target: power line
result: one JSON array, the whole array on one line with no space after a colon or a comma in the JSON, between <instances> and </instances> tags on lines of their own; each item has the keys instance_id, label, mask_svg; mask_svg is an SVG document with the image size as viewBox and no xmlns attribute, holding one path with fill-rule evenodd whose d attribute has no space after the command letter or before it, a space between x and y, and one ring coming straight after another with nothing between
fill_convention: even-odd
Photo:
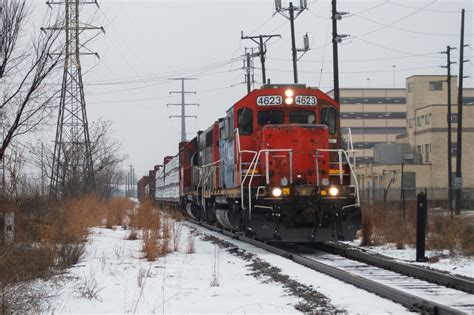
<instances>
[{"instance_id":1,"label":"power line","mask_svg":"<svg viewBox=\"0 0 474 315\"><path fill-rule=\"evenodd\" d=\"M389 69L385 70L375 70L355 71L346 71L340 72L338 73L349 74L354 74L375 73L380 73L393 72L393 69ZM417 67L401 69L397 69L397 71L408 71L426 69L434 69L438 67L434 65L432 66ZM282 69L276 69L272 68L268 70L279 72L291 72L290 70ZM306 73L320 73L320 71L301 71L299 72ZM326 71L323 73L334 73L331 71ZM258 66L257 69L259 69Z\"/></svg>"},{"instance_id":2,"label":"power line","mask_svg":"<svg viewBox=\"0 0 474 315\"><path fill-rule=\"evenodd\" d=\"M214 63L177 70L159 73L149 74L138 76L126 77L109 80L99 81L92 81L87 85L103 85L128 84L136 82L138 83L147 82L153 79L157 79L157 80L169 77L170 76L178 74L187 74L185 73L194 74L197 72L207 71L216 69L220 67L228 65L243 58L242 57L232 58L232 59Z\"/></svg>"},{"instance_id":3,"label":"power line","mask_svg":"<svg viewBox=\"0 0 474 315\"><path fill-rule=\"evenodd\" d=\"M165 84L169 84L168 80L167 79L163 79L159 81L154 83L136 87L128 88L124 89L124 88L116 90L102 92L96 93L90 93L90 95L101 95L108 94L121 93L130 91L139 90ZM221 71L210 73L205 73L206 71L210 71L216 69L214 68L198 73L194 73L194 76L198 76L201 77L205 76L212 75L229 72L229 70L225 71ZM135 83L129 83L132 84L137 84ZM108 84L111 85L113 84Z\"/></svg>"},{"instance_id":4,"label":"power line","mask_svg":"<svg viewBox=\"0 0 474 315\"><path fill-rule=\"evenodd\" d=\"M417 54L413 53L395 49L378 44L359 37L355 37L354 39L357 39L371 45L387 50L398 53L411 56L420 56ZM436 59L440 57L431 56L433 57L428 57L430 58L434 58Z\"/></svg>"},{"instance_id":5,"label":"power line","mask_svg":"<svg viewBox=\"0 0 474 315\"><path fill-rule=\"evenodd\" d=\"M376 5L360 11L356 12L352 14L349 14L348 17L350 17L352 15L356 15L360 14L365 13L372 10L387 4L390 3L390 0L387 0L383 2L384 3L378 4Z\"/></svg>"},{"instance_id":6,"label":"power line","mask_svg":"<svg viewBox=\"0 0 474 315\"><path fill-rule=\"evenodd\" d=\"M368 35L372 34L379 31L391 26L408 18L416 14L421 11L425 8L431 5L437 1L435 0L434 0L423 6L425 7L420 8L413 12L400 18L389 24L387 24L377 29L361 34L362 35L353 36L353 38L357 38L364 37Z\"/></svg>"},{"instance_id":7,"label":"power line","mask_svg":"<svg viewBox=\"0 0 474 315\"><path fill-rule=\"evenodd\" d=\"M152 101L164 99L169 99L173 97L168 95L166 96L162 96L147 98L131 99L112 101L104 101L90 102L88 103L95 104L109 104L122 103L139 102ZM201 94L209 93L211 92L228 89L231 88L238 86L236 85L229 85L227 86L199 91L197 91Z\"/></svg>"},{"instance_id":8,"label":"power line","mask_svg":"<svg viewBox=\"0 0 474 315\"><path fill-rule=\"evenodd\" d=\"M123 103L138 102L149 101L153 101L163 99L169 99L172 97L170 96L163 96L159 97L146 98L136 99L131 99L112 101L104 101L90 102L88 103L97 104L108 104Z\"/></svg>"},{"instance_id":9,"label":"power line","mask_svg":"<svg viewBox=\"0 0 474 315\"><path fill-rule=\"evenodd\" d=\"M366 20L379 25L390 28L400 31L416 34L424 35L429 36L442 36L457 37L460 35L458 34L446 34L434 33L424 32L407 29L402 28L388 24L385 24L373 19L356 14L352 14L351 16L355 16ZM471 34L465 34L468 35L473 35Z\"/></svg>"},{"instance_id":10,"label":"power line","mask_svg":"<svg viewBox=\"0 0 474 315\"><path fill-rule=\"evenodd\" d=\"M459 14L460 12L460 10L456 11L452 10L443 10L429 9L423 8L422 11L441 13L454 13ZM399 3L388 1L387 1L389 4L402 7L413 9L421 9L416 7L415 7ZM464 11L467 12L474 12L471 10L469 11Z\"/></svg>"},{"instance_id":11,"label":"power line","mask_svg":"<svg viewBox=\"0 0 474 315\"><path fill-rule=\"evenodd\" d=\"M399 59L415 58L422 57L436 58L437 59L442 58L444 57L437 56L433 56L436 52L431 52L433 53L428 53L409 55L405 56L389 57L381 58L359 59L349 59L341 60L338 62L344 63L365 62L394 60ZM308 59L300 61L303 63L313 63L328 62L332 62L332 60L325 60L323 59L319 60L315 59L311 60L312 59L306 60ZM289 59L282 58L268 57L267 58L267 59L272 60L285 61L289 61Z\"/></svg>"}]
</instances>

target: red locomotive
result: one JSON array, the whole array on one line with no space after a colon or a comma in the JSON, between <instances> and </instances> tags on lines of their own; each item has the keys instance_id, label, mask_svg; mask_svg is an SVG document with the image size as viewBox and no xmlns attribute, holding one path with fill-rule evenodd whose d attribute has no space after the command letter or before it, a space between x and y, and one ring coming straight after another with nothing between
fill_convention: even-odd
<instances>
[{"instance_id":1,"label":"red locomotive","mask_svg":"<svg viewBox=\"0 0 474 315\"><path fill-rule=\"evenodd\" d=\"M361 223L357 181L354 175L348 150L344 150L339 117L339 104L320 90L302 85L290 85L268 84L249 93L227 110L226 116L213 123L207 130L199 132L191 141L179 143L179 153L175 156L165 158L163 166L156 171L155 198L158 203L179 206L185 214L194 219L217 225L233 231L240 231L263 240L316 241L353 238Z\"/></svg>"}]
</instances>

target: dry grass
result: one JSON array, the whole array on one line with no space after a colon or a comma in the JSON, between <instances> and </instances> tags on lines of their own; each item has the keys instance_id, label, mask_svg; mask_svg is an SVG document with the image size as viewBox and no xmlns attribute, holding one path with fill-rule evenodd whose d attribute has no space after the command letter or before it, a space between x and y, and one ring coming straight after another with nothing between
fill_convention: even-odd
<instances>
[{"instance_id":1,"label":"dry grass","mask_svg":"<svg viewBox=\"0 0 474 315\"><path fill-rule=\"evenodd\" d=\"M127 240L137 240L138 238L138 230L137 232L136 228L131 227L130 232L127 238Z\"/></svg>"},{"instance_id":2,"label":"dry grass","mask_svg":"<svg viewBox=\"0 0 474 315\"><path fill-rule=\"evenodd\" d=\"M178 222L173 220L171 224L171 234L172 248L174 252L179 251L179 244L181 232L181 222Z\"/></svg>"},{"instance_id":3,"label":"dry grass","mask_svg":"<svg viewBox=\"0 0 474 315\"><path fill-rule=\"evenodd\" d=\"M52 246L41 247L32 245L19 244L10 246L0 246L0 314L27 313L38 313L42 302L46 297L47 293L41 288L29 284L36 278L48 279L55 273L55 252Z\"/></svg>"},{"instance_id":4,"label":"dry grass","mask_svg":"<svg viewBox=\"0 0 474 315\"><path fill-rule=\"evenodd\" d=\"M182 220L182 215L181 211L177 210L173 211L171 211L170 215L173 220L177 222L183 221Z\"/></svg>"},{"instance_id":5,"label":"dry grass","mask_svg":"<svg viewBox=\"0 0 474 315\"><path fill-rule=\"evenodd\" d=\"M52 243L76 243L85 240L88 234L88 228L99 225L104 212L104 205L96 196L87 196L80 199L74 199L66 201L49 211L49 212L39 225L40 233L40 241L45 244Z\"/></svg>"},{"instance_id":6,"label":"dry grass","mask_svg":"<svg viewBox=\"0 0 474 315\"><path fill-rule=\"evenodd\" d=\"M379 245L389 243L394 243L398 249L402 249L406 245L416 246L416 209L413 207L407 207L405 221L402 220L399 209L395 207L385 210L381 207L373 206L375 207L365 207L363 214L361 245L365 246L374 245ZM447 211L429 211L428 216L428 220L427 249L440 251L445 250L449 250L452 255L459 255L474 256L474 220L470 220L460 217L451 217Z\"/></svg>"},{"instance_id":7,"label":"dry grass","mask_svg":"<svg viewBox=\"0 0 474 315\"><path fill-rule=\"evenodd\" d=\"M124 221L127 211L133 209L134 205L133 201L128 198L124 197L118 197L109 200L106 205L106 217L105 226L109 228L119 225L123 225Z\"/></svg>"},{"instance_id":8,"label":"dry grass","mask_svg":"<svg viewBox=\"0 0 474 315\"><path fill-rule=\"evenodd\" d=\"M427 248L436 251L448 250L453 255L457 255L474 256L474 223L473 218L469 219L457 216L451 217L447 212L435 212L430 215L429 222L427 244Z\"/></svg>"},{"instance_id":9,"label":"dry grass","mask_svg":"<svg viewBox=\"0 0 474 315\"><path fill-rule=\"evenodd\" d=\"M141 234L143 241L143 245L142 250L145 258L149 261L155 261L158 257L162 256L162 245L158 243L158 239L163 238L163 232L161 226L161 212L154 208L152 203L148 200L144 200L139 206L131 217L130 223L131 231L129 239L133 239L134 230L138 237L138 231L141 230Z\"/></svg>"},{"instance_id":10,"label":"dry grass","mask_svg":"<svg viewBox=\"0 0 474 315\"><path fill-rule=\"evenodd\" d=\"M46 297L46 291L31 285L32 281L39 278L47 279L61 272L66 268L78 263L84 254L85 240L88 235L90 227L99 226L104 220L111 225L121 224L124 213L134 205L124 198L113 199L105 202L96 196L91 195L76 199L71 199L59 201L50 201L37 197L14 202L3 199L0 203L0 220L2 224L4 212L14 210L15 214L15 243L11 246L0 245L0 314L21 313L37 313L43 301Z\"/></svg>"},{"instance_id":11,"label":"dry grass","mask_svg":"<svg viewBox=\"0 0 474 315\"><path fill-rule=\"evenodd\" d=\"M194 236L195 231L191 230L190 230L188 235L187 244L187 254L192 254L196 252L195 245L195 238L194 240L195 234Z\"/></svg>"},{"instance_id":12,"label":"dry grass","mask_svg":"<svg viewBox=\"0 0 474 315\"><path fill-rule=\"evenodd\" d=\"M130 221L131 228L142 229L150 229L154 230L159 231L161 222L161 212L154 208L152 204L149 200L144 200L139 206L136 211L131 217L131 223Z\"/></svg>"},{"instance_id":13,"label":"dry grass","mask_svg":"<svg viewBox=\"0 0 474 315\"><path fill-rule=\"evenodd\" d=\"M159 252L161 257L165 257L170 252L169 248L170 240L169 238L163 238L160 242L159 248Z\"/></svg>"},{"instance_id":14,"label":"dry grass","mask_svg":"<svg viewBox=\"0 0 474 315\"><path fill-rule=\"evenodd\" d=\"M157 240L158 242L158 235L157 231L156 231L148 229L142 231L143 243L143 245L142 250L144 254L144 258L145 258L149 261L155 261L159 256L160 252L159 250Z\"/></svg>"}]
</instances>

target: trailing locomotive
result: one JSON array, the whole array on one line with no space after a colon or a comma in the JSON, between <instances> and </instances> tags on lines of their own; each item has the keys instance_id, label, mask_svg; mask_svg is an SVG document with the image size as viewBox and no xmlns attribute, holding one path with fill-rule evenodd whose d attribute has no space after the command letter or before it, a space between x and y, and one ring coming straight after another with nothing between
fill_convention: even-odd
<instances>
[{"instance_id":1,"label":"trailing locomotive","mask_svg":"<svg viewBox=\"0 0 474 315\"><path fill-rule=\"evenodd\" d=\"M351 150L344 150L343 145L352 145L342 140L339 115L340 107L333 99L318 89L302 85L265 85L249 93L227 110L225 117L218 119L207 130L198 132L192 140L180 143L178 155L166 157L163 164L154 168L155 174L154 192L147 193L159 204L176 207L189 217L265 240L304 241L315 241L353 239L361 223L357 180L351 162Z\"/></svg>"}]
</instances>

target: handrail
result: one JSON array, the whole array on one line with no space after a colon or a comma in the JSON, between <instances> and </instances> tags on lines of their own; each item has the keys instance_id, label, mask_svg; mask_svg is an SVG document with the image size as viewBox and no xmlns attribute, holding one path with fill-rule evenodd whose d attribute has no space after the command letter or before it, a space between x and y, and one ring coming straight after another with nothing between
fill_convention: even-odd
<instances>
[{"instance_id":1,"label":"handrail","mask_svg":"<svg viewBox=\"0 0 474 315\"><path fill-rule=\"evenodd\" d=\"M352 153L353 162L354 168L355 171L356 169L356 154L357 150L354 150L352 135L351 129L350 127L346 127L341 129L347 130L349 137L349 148L347 151L351 153Z\"/></svg>"},{"instance_id":2,"label":"handrail","mask_svg":"<svg viewBox=\"0 0 474 315\"><path fill-rule=\"evenodd\" d=\"M236 145L238 150L239 164L239 182L241 190L241 205L242 209L246 210L244 203L244 183L247 178L252 165L254 162L257 155L257 151L245 150L241 150L240 145L240 136L239 129L235 127L234 132L236 141ZM251 162L247 170L243 179L242 178L242 153L250 153L254 154Z\"/></svg>"},{"instance_id":3,"label":"handrail","mask_svg":"<svg viewBox=\"0 0 474 315\"><path fill-rule=\"evenodd\" d=\"M346 151L342 149L318 149L317 148L315 157L316 159L316 165L318 165L318 161L319 157L318 155L318 151L327 152L338 152L339 160L339 171L340 183L343 184L342 167L342 155L343 153L345 157L348 162L348 165L350 169L351 175L353 177L355 185L356 199L356 204L349 205L342 207L345 208L350 207L356 205L356 206L360 206L359 188L358 180L355 171L352 166L350 162L349 156L348 156ZM319 172L317 172L317 181L319 184Z\"/></svg>"},{"instance_id":4,"label":"handrail","mask_svg":"<svg viewBox=\"0 0 474 315\"><path fill-rule=\"evenodd\" d=\"M293 181L292 166L292 161L293 163L292 157L293 149L264 149L259 151L256 157L256 161L258 161L262 152L266 153L265 154L266 162L265 160L266 170L266 183L268 186L269 182L269 172L268 157L270 152L287 152L289 153L290 161L290 183L294 182ZM251 185L254 177L254 173L257 165L257 163L255 163L252 170L251 175L248 186L249 202L249 219L251 219L252 206L251 197ZM249 169L250 171L250 166Z\"/></svg>"}]
</instances>

